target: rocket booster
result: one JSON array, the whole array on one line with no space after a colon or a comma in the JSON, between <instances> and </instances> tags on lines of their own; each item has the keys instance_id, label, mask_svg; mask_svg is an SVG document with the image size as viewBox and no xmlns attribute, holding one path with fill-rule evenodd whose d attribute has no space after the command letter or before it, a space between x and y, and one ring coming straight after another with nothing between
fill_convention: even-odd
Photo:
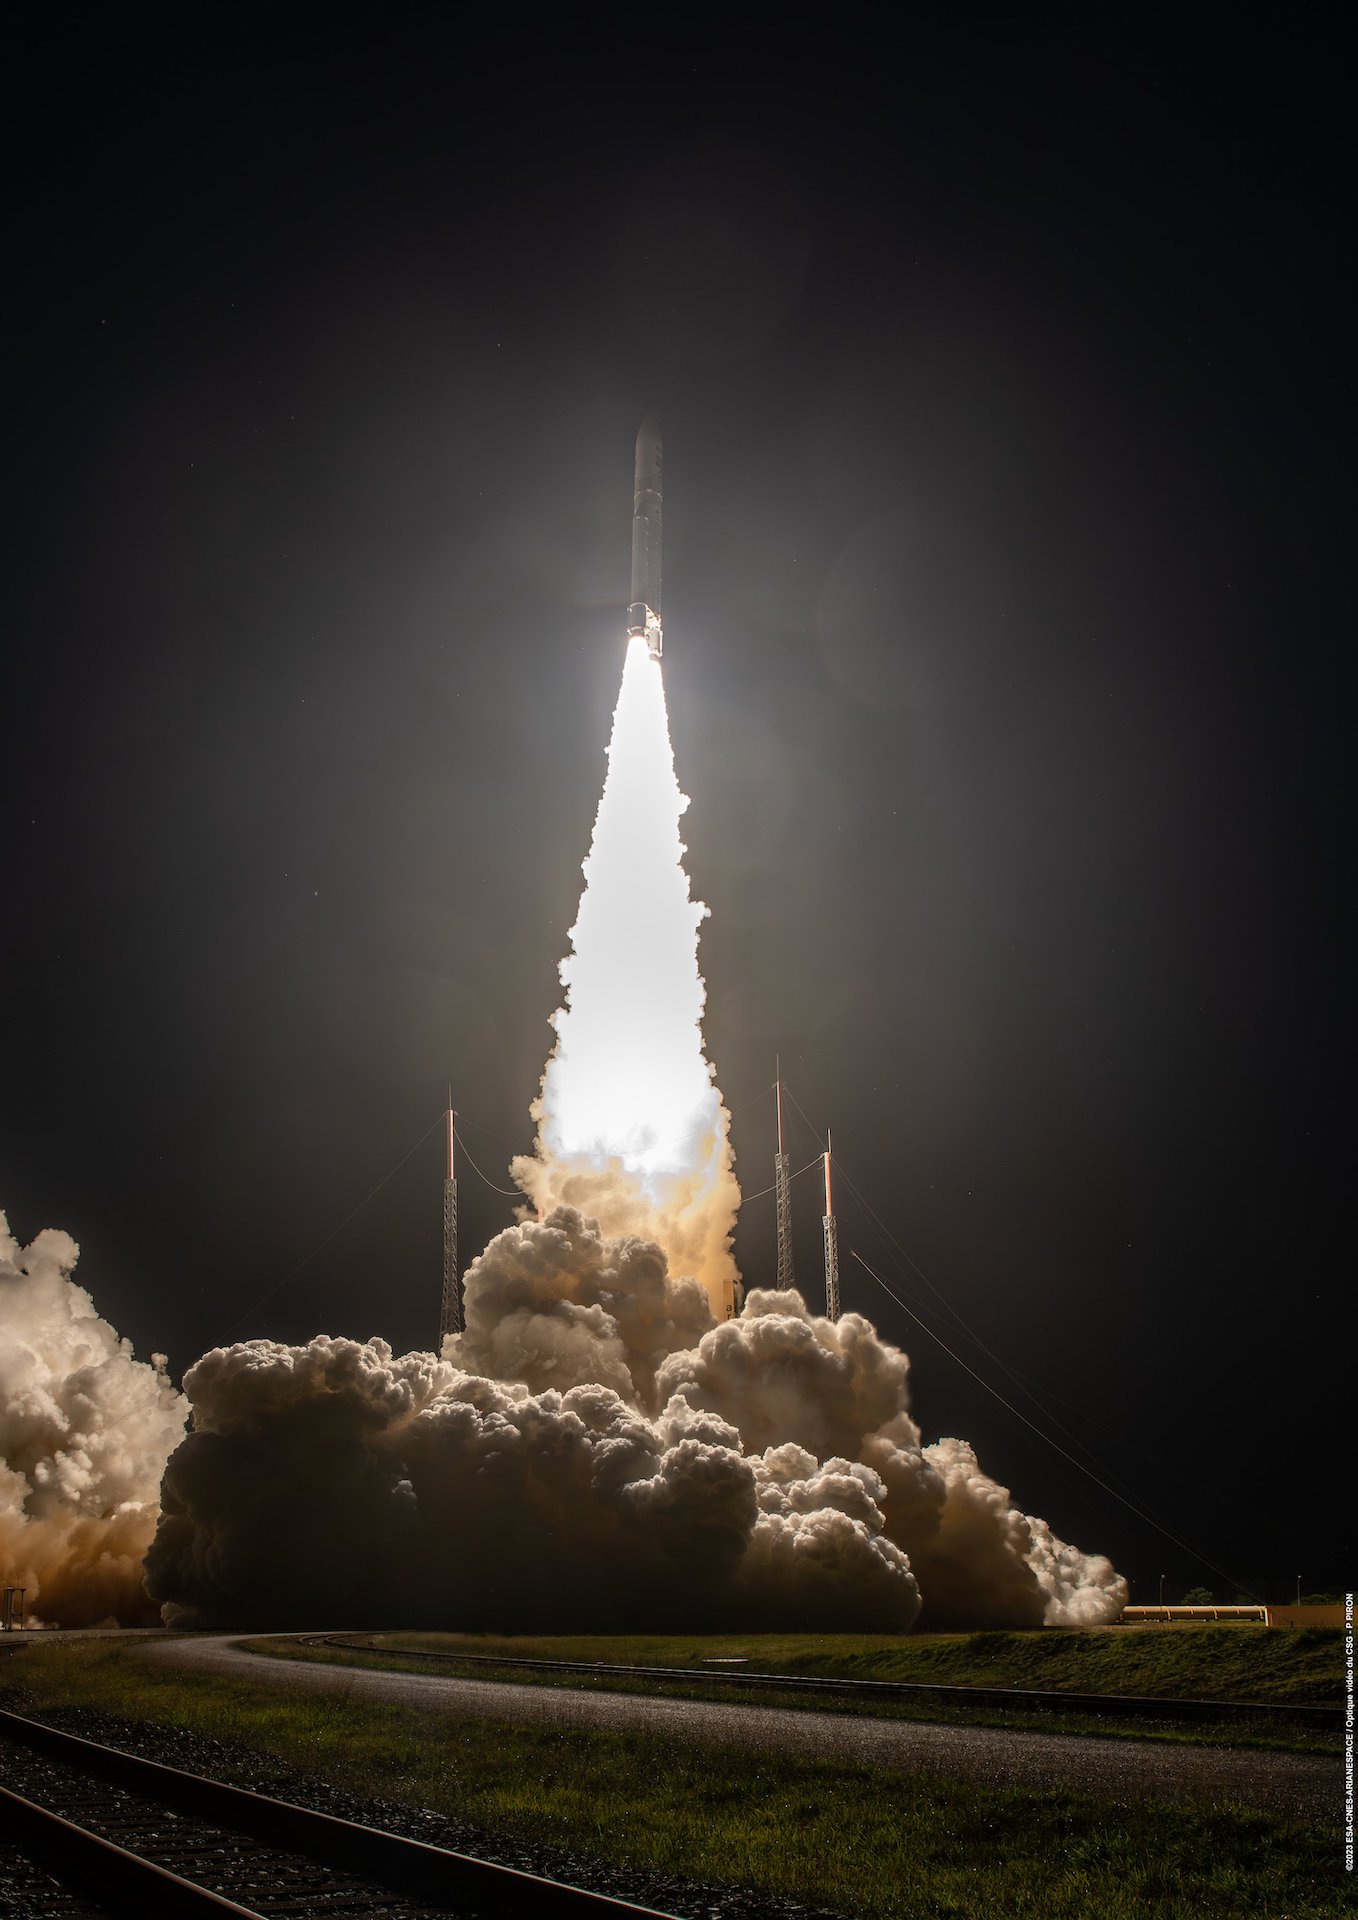
<instances>
[{"instance_id":1,"label":"rocket booster","mask_svg":"<svg viewBox=\"0 0 1358 1920\"><path fill-rule=\"evenodd\" d=\"M628 609L628 635L645 638L652 659L662 658L661 589L663 468L663 449L659 428L650 416L641 425L636 442L635 486L632 531L631 603Z\"/></svg>"}]
</instances>

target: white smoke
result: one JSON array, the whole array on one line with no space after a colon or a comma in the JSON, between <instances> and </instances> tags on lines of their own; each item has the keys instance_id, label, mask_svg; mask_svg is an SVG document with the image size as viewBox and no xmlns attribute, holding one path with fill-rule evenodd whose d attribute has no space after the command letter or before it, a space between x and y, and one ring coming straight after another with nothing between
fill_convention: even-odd
<instances>
[{"instance_id":1,"label":"white smoke","mask_svg":"<svg viewBox=\"0 0 1358 1920\"><path fill-rule=\"evenodd\" d=\"M740 1317L705 1336L694 1351L675 1354L659 1371L659 1393L674 1393L734 1424L748 1450L761 1450L768 1462L791 1449L814 1461L837 1455L870 1484L884 1535L906 1553L923 1597L923 1625L1095 1624L1115 1617L1126 1600L1126 1585L1103 1556L1089 1556L1057 1539L1046 1523L1013 1509L1008 1491L984 1474L969 1444L946 1438L926 1447L908 1409L909 1357L883 1340L865 1317L847 1312L836 1323L810 1314L799 1293L754 1290Z\"/></svg>"},{"instance_id":2,"label":"white smoke","mask_svg":"<svg viewBox=\"0 0 1358 1920\"><path fill-rule=\"evenodd\" d=\"M872 1473L805 1457L769 1462L747 1456L733 1427L675 1397L655 1420L642 1414L630 1392L578 1380L563 1391L489 1379L428 1355L393 1356L386 1343L316 1338L304 1349L257 1341L207 1354L186 1376L194 1426L166 1470L161 1526L147 1562L147 1584L171 1625L280 1625L324 1618L521 1629L583 1630L814 1624L905 1629L919 1602L905 1556L884 1537ZM544 1316L570 1374L580 1375L591 1343L613 1381L625 1346L613 1317L596 1306L577 1318ZM578 1216L561 1215L541 1228L544 1258L581 1229ZM524 1228L503 1237L509 1271L522 1270ZM539 1329L532 1364L541 1368L553 1342ZM605 1259L619 1264L626 1252L605 1245Z\"/></svg>"},{"instance_id":3,"label":"white smoke","mask_svg":"<svg viewBox=\"0 0 1358 1920\"><path fill-rule=\"evenodd\" d=\"M445 1350L468 1371L503 1380L520 1381L533 1390L568 1387L589 1382L609 1386L641 1408L657 1411L656 1374L669 1355L691 1347L714 1325L707 1294L694 1278L670 1279L663 1253L655 1244L634 1237L605 1242L597 1222L563 1206L543 1222L524 1223L501 1233L467 1271L464 1282L464 1330Z\"/></svg>"},{"instance_id":4,"label":"white smoke","mask_svg":"<svg viewBox=\"0 0 1358 1920\"><path fill-rule=\"evenodd\" d=\"M302 1349L258 1341L208 1354L186 1376L194 1429L168 1464L161 1527L148 1561L148 1585L172 1625L278 1625L327 1618L518 1629L805 1628L905 1631L914 1623L1004 1625L1112 1618L1126 1593L1106 1561L1087 1558L1017 1512L960 1441L923 1448L907 1407L908 1361L860 1316L813 1318L797 1293L755 1292L738 1318L716 1325L694 1280L669 1278L660 1248L634 1239L610 1240L574 1209L498 1234L466 1275L467 1332L446 1342L443 1355L393 1356L387 1344L318 1338Z\"/></svg>"},{"instance_id":5,"label":"white smoke","mask_svg":"<svg viewBox=\"0 0 1358 1920\"><path fill-rule=\"evenodd\" d=\"M140 1563L161 1514L146 1562L146 1588L170 1625L285 1625L325 1618L528 1629L803 1628L902 1631L913 1625L1089 1624L1115 1616L1126 1590L1105 1559L1085 1555L1018 1510L960 1440L924 1445L908 1408L909 1360L855 1313L833 1323L809 1313L799 1293L755 1290L737 1318L718 1324L696 1280L670 1277L661 1249L637 1238L611 1239L570 1207L498 1234L466 1275L466 1330L439 1357L321 1335L301 1349L259 1340L208 1353L186 1376L193 1429L158 1357L141 1365L69 1277L78 1251L68 1235L47 1231L27 1251L0 1237L0 1389L0 1562L5 1582L26 1585L38 1616L64 1626L148 1617Z\"/></svg>"},{"instance_id":6,"label":"white smoke","mask_svg":"<svg viewBox=\"0 0 1358 1920\"><path fill-rule=\"evenodd\" d=\"M0 1212L0 1580L25 1587L30 1617L71 1627L113 1619L125 1624L156 1619L142 1585L142 1561L156 1528L160 1482L167 1458L183 1435L188 1404L166 1378L164 1356L154 1354L150 1365L134 1361L131 1345L98 1316L89 1295L70 1278L80 1250L68 1233L45 1230L26 1248L19 1247Z\"/></svg>"}]
</instances>

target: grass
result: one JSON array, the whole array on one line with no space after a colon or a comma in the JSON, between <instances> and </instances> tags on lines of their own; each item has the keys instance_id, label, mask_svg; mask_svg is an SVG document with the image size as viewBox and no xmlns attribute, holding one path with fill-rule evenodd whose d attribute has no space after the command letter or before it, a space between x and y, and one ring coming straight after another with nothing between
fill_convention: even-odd
<instances>
[{"instance_id":1,"label":"grass","mask_svg":"<svg viewBox=\"0 0 1358 1920\"><path fill-rule=\"evenodd\" d=\"M0 1661L0 1699L32 1712L83 1706L130 1721L152 1720L228 1743L242 1755L241 1773L262 1753L279 1770L474 1820L489 1833L555 1842L575 1853L714 1884L738 1885L875 1920L1238 1920L1329 1920L1358 1911L1351 1877L1341 1871L1338 1823L1324 1828L1246 1810L1141 1800L1128 1804L1063 1792L1008 1789L933 1775L710 1747L683 1750L671 1740L526 1727L364 1703L226 1676L182 1674L155 1662L135 1643L92 1641L38 1646Z\"/></svg>"},{"instance_id":2,"label":"grass","mask_svg":"<svg viewBox=\"0 0 1358 1920\"><path fill-rule=\"evenodd\" d=\"M280 1658L501 1679L517 1684L595 1688L711 1699L714 1690L701 1682L545 1673L524 1669L420 1660L421 1651L469 1654L494 1661L496 1655L693 1669L713 1658L747 1657L752 1671L979 1687L1019 1687L1143 1696L1147 1714L1128 1717L1041 1706L784 1693L773 1696L778 1706L1037 1730L1321 1753L1339 1752L1342 1732L1269 1719L1248 1723L1156 1717L1154 1697L1254 1700L1269 1703L1338 1704L1341 1684L1341 1633L1328 1630L1240 1630L1224 1627L1176 1631L988 1633L899 1637L834 1635L547 1637L398 1633L371 1635L385 1656L271 1639L250 1642L254 1649ZM770 1705L769 1693L724 1681L718 1698Z\"/></svg>"},{"instance_id":3,"label":"grass","mask_svg":"<svg viewBox=\"0 0 1358 1920\"><path fill-rule=\"evenodd\" d=\"M618 1664L697 1667L706 1659L745 1657L752 1670L819 1677L1209 1699L1339 1705L1343 1694L1342 1630L1210 1626L886 1636L838 1635L501 1637L492 1635L391 1633L379 1636L386 1646Z\"/></svg>"}]
</instances>

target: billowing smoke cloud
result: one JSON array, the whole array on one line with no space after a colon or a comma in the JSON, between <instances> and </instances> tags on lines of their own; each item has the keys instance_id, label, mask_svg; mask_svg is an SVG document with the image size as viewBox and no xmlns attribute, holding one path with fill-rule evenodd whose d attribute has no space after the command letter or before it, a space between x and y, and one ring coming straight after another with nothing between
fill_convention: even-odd
<instances>
[{"instance_id":1,"label":"billowing smoke cloud","mask_svg":"<svg viewBox=\"0 0 1358 1920\"><path fill-rule=\"evenodd\" d=\"M847 1312L836 1323L810 1314L798 1293L754 1290L740 1317L705 1335L695 1350L675 1354L659 1369L658 1395L676 1394L736 1426L747 1449L762 1451L767 1463L800 1450L802 1459L851 1461L862 1485L871 1487L883 1534L906 1554L923 1596L923 1624L932 1626L1092 1624L1114 1618L1126 1599L1126 1586L1105 1557L1087 1555L1059 1540L1046 1523L1013 1509L1008 1491L983 1473L969 1444L949 1438L925 1447L908 1410L908 1357L881 1338L864 1316Z\"/></svg>"},{"instance_id":2,"label":"billowing smoke cloud","mask_svg":"<svg viewBox=\"0 0 1358 1920\"><path fill-rule=\"evenodd\" d=\"M142 1561L155 1529L165 1460L183 1435L188 1404L166 1378L164 1356L153 1355L150 1366L133 1360L131 1345L98 1316L89 1295L71 1279L79 1248L67 1233L49 1229L21 1249L0 1212L0 1580L25 1587L30 1618L76 1627L113 1619L127 1625L157 1618L142 1585Z\"/></svg>"},{"instance_id":3,"label":"billowing smoke cloud","mask_svg":"<svg viewBox=\"0 0 1358 1920\"><path fill-rule=\"evenodd\" d=\"M905 1556L885 1539L871 1493L844 1463L824 1472L808 1457L771 1467L744 1454L734 1429L675 1398L655 1421L610 1385L574 1384L564 1392L474 1376L429 1355L394 1357L385 1343L318 1338L302 1349L258 1341L207 1355L187 1375L195 1427L168 1465L160 1530L147 1562L147 1583L171 1624L274 1625L325 1620L439 1622L474 1628L588 1630L816 1622L879 1627L907 1627L919 1608ZM562 1322L563 1344L580 1370L580 1325ZM613 1373L618 1335L599 1329L599 1351Z\"/></svg>"},{"instance_id":4,"label":"billowing smoke cloud","mask_svg":"<svg viewBox=\"0 0 1358 1920\"><path fill-rule=\"evenodd\" d=\"M466 1275L466 1333L445 1343L444 1355L393 1356L385 1343L318 1338L302 1349L258 1341L207 1354L186 1376L194 1429L168 1464L161 1527L148 1560L148 1586L174 1625L380 1620L521 1629L764 1627L905 1630L921 1617L931 1625L1111 1618L1126 1594L1107 1562L1082 1555L1024 1517L956 1440L924 1448L907 1408L908 1361L857 1314L833 1323L811 1316L797 1293L753 1292L741 1316L718 1325L693 1279L671 1280L660 1248L636 1239L610 1240L572 1208L500 1233Z\"/></svg>"},{"instance_id":5,"label":"billowing smoke cloud","mask_svg":"<svg viewBox=\"0 0 1358 1920\"><path fill-rule=\"evenodd\" d=\"M663 1253L655 1244L633 1237L606 1242L596 1222L565 1206L541 1222L527 1222L502 1232L465 1275L465 1331L444 1348L466 1370L499 1379L521 1381L533 1390L593 1383L609 1386L644 1410L657 1411L656 1374L669 1355L694 1345L714 1324L706 1291L693 1278L670 1279Z\"/></svg>"}]
</instances>

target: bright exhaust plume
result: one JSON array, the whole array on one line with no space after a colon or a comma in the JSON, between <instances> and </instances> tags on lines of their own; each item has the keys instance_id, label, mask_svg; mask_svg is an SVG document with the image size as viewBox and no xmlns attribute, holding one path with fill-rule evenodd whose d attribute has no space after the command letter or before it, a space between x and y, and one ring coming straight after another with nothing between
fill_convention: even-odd
<instances>
[{"instance_id":1,"label":"bright exhaust plume","mask_svg":"<svg viewBox=\"0 0 1358 1920\"><path fill-rule=\"evenodd\" d=\"M543 1216L562 1203L584 1209L610 1234L642 1234L663 1246L673 1272L693 1275L705 1285L715 1318L726 1319L738 1306L738 1280L729 1244L740 1197L732 1166L727 1116L703 1050L704 985L698 966L698 932L708 909L691 896L679 823L689 803L676 778L661 669L639 637L628 648L608 752L608 765L569 953L559 968L567 1000L551 1021L558 1037L532 1112L538 1128L537 1154L516 1160L513 1171Z\"/></svg>"}]
</instances>

